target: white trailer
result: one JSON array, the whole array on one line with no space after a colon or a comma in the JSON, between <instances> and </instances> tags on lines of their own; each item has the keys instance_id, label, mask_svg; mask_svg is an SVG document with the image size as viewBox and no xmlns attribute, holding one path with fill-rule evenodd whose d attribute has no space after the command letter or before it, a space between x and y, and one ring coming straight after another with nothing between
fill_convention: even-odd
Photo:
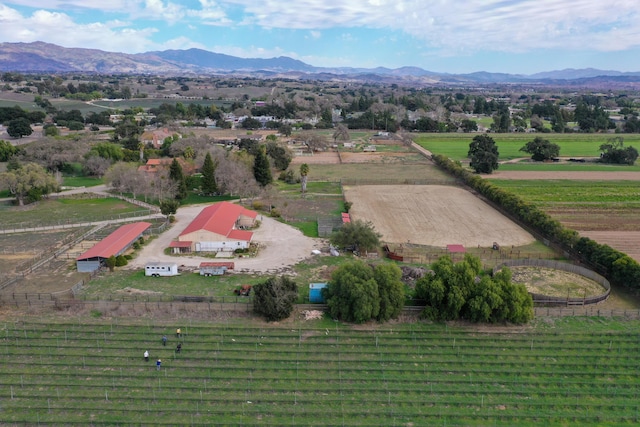
<instances>
[{"instance_id":1,"label":"white trailer","mask_svg":"<svg viewBox=\"0 0 640 427\"><path fill-rule=\"evenodd\" d=\"M163 262L151 262L146 264L145 269L145 276L151 276L155 277L164 276L173 276L178 275L178 268L177 263Z\"/></svg>"}]
</instances>

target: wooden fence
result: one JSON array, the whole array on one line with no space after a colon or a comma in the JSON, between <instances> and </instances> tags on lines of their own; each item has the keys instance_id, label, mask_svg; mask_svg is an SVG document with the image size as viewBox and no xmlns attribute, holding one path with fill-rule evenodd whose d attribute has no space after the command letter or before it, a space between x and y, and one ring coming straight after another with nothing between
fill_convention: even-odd
<instances>
[{"instance_id":1,"label":"wooden fence","mask_svg":"<svg viewBox=\"0 0 640 427\"><path fill-rule=\"evenodd\" d=\"M509 267L537 267L553 269L564 271L583 276L601 285L606 290L601 294L596 296L579 298L563 297L555 297L531 293L535 306L573 306L577 305L582 306L594 304L604 301L610 296L611 288L609 281L604 277L593 271L577 265L553 260L533 259L520 259L518 260L508 260L503 262L494 268L494 273L504 266Z\"/></svg>"}]
</instances>

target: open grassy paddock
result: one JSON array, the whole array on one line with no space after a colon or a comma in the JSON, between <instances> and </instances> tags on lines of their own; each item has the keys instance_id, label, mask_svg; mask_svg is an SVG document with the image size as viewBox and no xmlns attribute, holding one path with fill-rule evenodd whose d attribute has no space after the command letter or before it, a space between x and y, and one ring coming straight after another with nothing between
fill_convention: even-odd
<instances>
[{"instance_id":1,"label":"open grassy paddock","mask_svg":"<svg viewBox=\"0 0 640 427\"><path fill-rule=\"evenodd\" d=\"M378 426L446 425L451 426L524 426L557 425L605 426L638 425L640 382L636 372L640 357L636 323L587 318L541 322L533 327L515 329L412 323L353 328L328 320L305 322L297 319L277 326L238 320L201 323L184 320L168 323L146 318L131 324L117 318L100 320L82 317L55 321L31 319L2 323L0 352L12 362L0 364L0 422L4 425L104 425L315 426L319 425ZM161 346L161 335L169 337L167 347ZM175 327L181 327L184 336L176 338ZM176 342L182 342L181 353L175 353ZM143 359L145 349L150 352L150 362ZM160 371L155 368L158 357L162 360Z\"/></svg>"},{"instance_id":2,"label":"open grassy paddock","mask_svg":"<svg viewBox=\"0 0 640 427\"><path fill-rule=\"evenodd\" d=\"M0 225L3 229L59 225L84 222L117 219L123 215L130 216L135 213L148 214L148 211L120 199L116 198L52 198L22 207L14 206L7 203L0 205Z\"/></svg>"}]
</instances>

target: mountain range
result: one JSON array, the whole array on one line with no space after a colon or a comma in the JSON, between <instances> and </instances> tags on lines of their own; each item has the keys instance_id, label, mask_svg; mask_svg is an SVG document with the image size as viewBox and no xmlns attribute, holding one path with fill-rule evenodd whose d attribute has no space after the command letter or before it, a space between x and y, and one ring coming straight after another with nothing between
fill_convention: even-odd
<instances>
[{"instance_id":1,"label":"mountain range","mask_svg":"<svg viewBox=\"0 0 640 427\"><path fill-rule=\"evenodd\" d=\"M95 49L67 48L44 42L26 43L0 43L0 72L19 72L23 73L42 72L64 73L73 72L112 74L195 75L248 75L265 78L276 77L323 80L344 80L425 84L489 84L493 83L569 85L610 84L640 86L640 72L621 72L612 70L586 69L568 69L525 75L518 75L502 73L478 72L466 74L456 74L440 73L409 66L394 69L384 68L317 67L289 57L267 58L243 58L197 49L155 51L136 54L109 52Z\"/></svg>"}]
</instances>

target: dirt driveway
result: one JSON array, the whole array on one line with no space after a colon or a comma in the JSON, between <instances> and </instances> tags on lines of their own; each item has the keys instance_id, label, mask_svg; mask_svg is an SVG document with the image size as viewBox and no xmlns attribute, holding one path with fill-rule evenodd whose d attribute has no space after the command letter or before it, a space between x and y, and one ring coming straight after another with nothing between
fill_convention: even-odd
<instances>
[{"instance_id":1,"label":"dirt driveway","mask_svg":"<svg viewBox=\"0 0 640 427\"><path fill-rule=\"evenodd\" d=\"M261 223L260 227L254 231L253 241L259 243L261 248L257 257L253 258L234 258L236 272L241 271L263 273L277 273L282 272L301 261L312 256L311 251L315 249L320 249L324 244L323 240L306 237L299 230L268 217L259 216ZM192 256L172 256L164 254L164 250L187 226L200 212L206 205L181 207L176 214L176 221L173 226L144 246L135 259L131 260L128 266L132 269L144 268L145 264L152 261L174 262L189 267L197 267L202 261L213 261L214 259L208 257ZM220 259L224 261L229 259Z\"/></svg>"}]
</instances>

